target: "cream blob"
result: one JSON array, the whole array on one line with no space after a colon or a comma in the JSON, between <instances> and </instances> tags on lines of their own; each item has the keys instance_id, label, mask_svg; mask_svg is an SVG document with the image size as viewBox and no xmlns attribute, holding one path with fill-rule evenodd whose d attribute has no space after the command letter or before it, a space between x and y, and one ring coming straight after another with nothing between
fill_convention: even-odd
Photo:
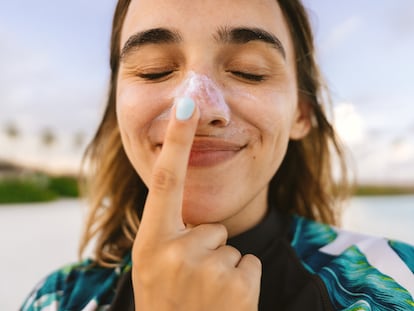
<instances>
[{"instance_id":1,"label":"cream blob","mask_svg":"<svg viewBox=\"0 0 414 311\"><path fill-rule=\"evenodd\" d=\"M200 111L200 118L208 117L213 120L219 120L225 126L230 123L230 109L226 103L223 93L221 90L208 76L190 71L184 81L176 88L172 91L173 105L180 98L188 97L194 100ZM170 106L155 119L160 120L169 120L172 106Z\"/></svg>"}]
</instances>

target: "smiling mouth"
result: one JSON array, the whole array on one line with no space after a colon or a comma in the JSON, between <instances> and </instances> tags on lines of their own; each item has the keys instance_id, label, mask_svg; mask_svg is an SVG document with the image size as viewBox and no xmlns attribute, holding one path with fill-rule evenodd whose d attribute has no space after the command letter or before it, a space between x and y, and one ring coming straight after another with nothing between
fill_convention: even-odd
<instances>
[{"instance_id":1,"label":"smiling mouth","mask_svg":"<svg viewBox=\"0 0 414 311\"><path fill-rule=\"evenodd\" d=\"M189 167L207 167L217 165L229 160L238 154L245 146L241 146L230 144L222 144L208 143L206 144L195 142L192 147L189 160Z\"/></svg>"},{"instance_id":2,"label":"smiling mouth","mask_svg":"<svg viewBox=\"0 0 414 311\"><path fill-rule=\"evenodd\" d=\"M237 155L241 151L247 146L242 144L237 144L232 142L216 139L195 139L192 146L189 159L188 167L209 167L221 164L231 159ZM159 147L162 148L162 144L158 144Z\"/></svg>"}]
</instances>

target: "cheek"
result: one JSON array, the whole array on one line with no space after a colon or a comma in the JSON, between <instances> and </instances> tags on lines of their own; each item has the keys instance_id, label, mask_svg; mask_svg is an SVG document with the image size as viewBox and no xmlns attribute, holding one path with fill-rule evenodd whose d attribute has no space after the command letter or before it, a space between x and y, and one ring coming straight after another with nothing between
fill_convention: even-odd
<instances>
[{"instance_id":1,"label":"cheek","mask_svg":"<svg viewBox=\"0 0 414 311\"><path fill-rule=\"evenodd\" d=\"M118 89L117 98L117 112L119 125L122 131L126 132L127 135L132 135L141 131L148 126L148 124L153 117L157 112L162 103L159 95L149 90L146 93L142 88L134 86L124 86L120 85Z\"/></svg>"},{"instance_id":2,"label":"cheek","mask_svg":"<svg viewBox=\"0 0 414 311\"><path fill-rule=\"evenodd\" d=\"M243 104L239 106L238 112L243 115L242 118L246 120L253 127L256 134L250 150L250 164L255 167L251 170L251 177L255 180L269 182L272 177L278 169L282 161L285 156L289 140L289 136L297 103L297 99L294 92L290 92L276 91L268 89L264 89L256 94L252 93L246 99Z\"/></svg>"},{"instance_id":3,"label":"cheek","mask_svg":"<svg viewBox=\"0 0 414 311\"><path fill-rule=\"evenodd\" d=\"M118 120L121 131L121 135L128 137L136 144L136 140L143 141L148 137L148 133L156 121L163 120L163 116L168 113L173 101L170 87L161 87L155 84L141 84L125 81L120 81L117 93L117 112Z\"/></svg>"},{"instance_id":4,"label":"cheek","mask_svg":"<svg viewBox=\"0 0 414 311\"><path fill-rule=\"evenodd\" d=\"M140 129L142 129L145 121L145 114L142 114L142 103L136 100L135 94L131 90L127 90L118 94L117 101L117 115L120 132L123 145L127 155L131 162L135 167L134 150L136 154L136 150L140 148L140 137L141 133Z\"/></svg>"},{"instance_id":5,"label":"cheek","mask_svg":"<svg viewBox=\"0 0 414 311\"><path fill-rule=\"evenodd\" d=\"M165 92L160 92L160 90L149 87L136 86L119 83L116 102L117 116L122 142L126 153L128 157L138 174L145 180L148 174L148 168L152 167L153 163L153 159L151 155L154 147L151 144L148 138L155 127L154 120L164 111L170 102L169 98Z\"/></svg>"},{"instance_id":6,"label":"cheek","mask_svg":"<svg viewBox=\"0 0 414 311\"><path fill-rule=\"evenodd\" d=\"M232 111L251 125L257 129L260 134L260 140L264 142L270 139L273 140L278 137L288 139L297 103L297 99L294 92L290 92L276 91L270 88L264 88L259 91L248 92L245 90L232 90Z\"/></svg>"},{"instance_id":7,"label":"cheek","mask_svg":"<svg viewBox=\"0 0 414 311\"><path fill-rule=\"evenodd\" d=\"M261 128L263 132L271 141L278 140L289 141L289 135L292 124L293 112L293 108L292 110L293 103L291 104L285 101L281 101L275 103L271 108L266 110L262 115L261 122ZM278 144L278 141L274 142Z\"/></svg>"}]
</instances>

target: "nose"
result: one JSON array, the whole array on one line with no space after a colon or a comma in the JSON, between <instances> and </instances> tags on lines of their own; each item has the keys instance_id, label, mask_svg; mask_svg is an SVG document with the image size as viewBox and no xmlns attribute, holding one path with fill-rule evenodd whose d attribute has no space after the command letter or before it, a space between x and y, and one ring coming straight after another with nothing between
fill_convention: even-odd
<instances>
[{"instance_id":1,"label":"nose","mask_svg":"<svg viewBox=\"0 0 414 311\"><path fill-rule=\"evenodd\" d=\"M197 104L200 110L200 126L206 126L204 125L219 127L226 127L230 122L230 110L224 98L223 92L221 90L208 76L202 74L198 74L194 72L190 72L182 84L177 90L176 95L178 97L191 97Z\"/></svg>"}]
</instances>

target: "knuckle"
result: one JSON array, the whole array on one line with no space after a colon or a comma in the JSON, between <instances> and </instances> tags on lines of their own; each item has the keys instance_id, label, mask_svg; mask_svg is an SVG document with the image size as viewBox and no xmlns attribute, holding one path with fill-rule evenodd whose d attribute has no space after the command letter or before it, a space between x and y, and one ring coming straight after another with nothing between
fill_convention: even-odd
<instances>
[{"instance_id":1,"label":"knuckle","mask_svg":"<svg viewBox=\"0 0 414 311\"><path fill-rule=\"evenodd\" d=\"M214 227L215 225L217 231L222 235L225 240L229 239L228 238L228 231L225 225L218 223L214 224Z\"/></svg>"},{"instance_id":2,"label":"knuckle","mask_svg":"<svg viewBox=\"0 0 414 311\"><path fill-rule=\"evenodd\" d=\"M186 277L194 271L192 261L185 256L185 246L177 242L172 242L160 248L149 251L139 252L138 256L133 257L133 274L136 280L140 282L140 284L149 288L152 286L156 286L160 279L167 279L172 280L178 277Z\"/></svg>"},{"instance_id":3,"label":"knuckle","mask_svg":"<svg viewBox=\"0 0 414 311\"><path fill-rule=\"evenodd\" d=\"M155 168L152 177L151 188L160 191L167 191L173 189L179 184L179 180L177 176L171 170L164 168Z\"/></svg>"},{"instance_id":4,"label":"knuckle","mask_svg":"<svg viewBox=\"0 0 414 311\"><path fill-rule=\"evenodd\" d=\"M155 271L150 267L155 264L156 264L154 256L150 256L153 254L147 252L136 251L138 252L133 252L132 263L132 274L134 279L142 285L147 286L151 286L156 278L157 271Z\"/></svg>"},{"instance_id":5,"label":"knuckle","mask_svg":"<svg viewBox=\"0 0 414 311\"><path fill-rule=\"evenodd\" d=\"M250 289L251 288L260 287L260 282L262 271L262 265L260 259L253 255L249 254L243 256L240 260L243 261L243 268L239 269L238 278L240 283L248 285ZM240 264L239 267L240 268Z\"/></svg>"},{"instance_id":6,"label":"knuckle","mask_svg":"<svg viewBox=\"0 0 414 311\"><path fill-rule=\"evenodd\" d=\"M234 257L239 258L239 259L243 257L242 256L241 252L236 248L232 246L228 245L225 247L227 247Z\"/></svg>"},{"instance_id":7,"label":"knuckle","mask_svg":"<svg viewBox=\"0 0 414 311\"><path fill-rule=\"evenodd\" d=\"M219 236L223 241L226 241L228 237L228 232L226 228L223 224L215 223L210 223L206 224L201 224L197 226L193 229L195 231L202 232L202 233L210 236L214 234L215 236Z\"/></svg>"},{"instance_id":8,"label":"knuckle","mask_svg":"<svg viewBox=\"0 0 414 311\"><path fill-rule=\"evenodd\" d=\"M262 264L259 258L251 254L248 254L244 255L244 258L249 261L253 269L255 269L257 271L261 271L262 265Z\"/></svg>"},{"instance_id":9,"label":"knuckle","mask_svg":"<svg viewBox=\"0 0 414 311\"><path fill-rule=\"evenodd\" d=\"M186 260L187 256L185 256L186 252L185 250L185 246L180 243L173 243L166 247L166 248L163 254L164 261L173 269L179 270L185 267L186 266L190 266L189 262L190 261Z\"/></svg>"},{"instance_id":10,"label":"knuckle","mask_svg":"<svg viewBox=\"0 0 414 311\"><path fill-rule=\"evenodd\" d=\"M201 265L201 269L198 270L202 273L204 279L208 279L214 283L219 282L226 282L227 278L228 280L230 275L229 270L225 265L218 261L207 259Z\"/></svg>"}]
</instances>

